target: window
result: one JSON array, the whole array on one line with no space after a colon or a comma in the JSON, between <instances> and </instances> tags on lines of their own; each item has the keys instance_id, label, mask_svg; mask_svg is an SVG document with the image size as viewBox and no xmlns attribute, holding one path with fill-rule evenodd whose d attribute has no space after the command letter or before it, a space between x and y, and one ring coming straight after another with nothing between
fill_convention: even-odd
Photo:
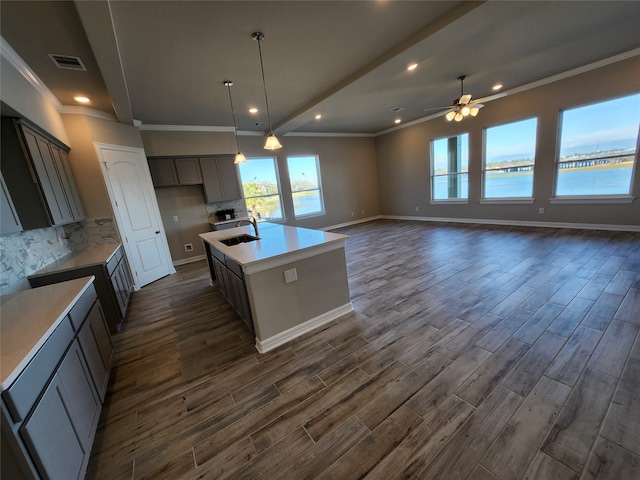
<instances>
[{"instance_id":1,"label":"window","mask_svg":"<svg viewBox=\"0 0 640 480\"><path fill-rule=\"evenodd\" d=\"M317 156L293 156L287 158L289 175L290 179L295 217L324 213L323 199L321 185L319 161Z\"/></svg>"},{"instance_id":2,"label":"window","mask_svg":"<svg viewBox=\"0 0 640 480\"><path fill-rule=\"evenodd\" d=\"M432 174L432 200L459 199L464 199L468 198L468 135L467 133L454 137L438 139L431 142Z\"/></svg>"},{"instance_id":3,"label":"window","mask_svg":"<svg viewBox=\"0 0 640 480\"><path fill-rule=\"evenodd\" d=\"M533 182L535 155L537 118L533 118L485 129L484 182L484 198L504 198L533 197Z\"/></svg>"},{"instance_id":4,"label":"window","mask_svg":"<svg viewBox=\"0 0 640 480\"><path fill-rule=\"evenodd\" d=\"M246 163L238 164L242 183L243 191L249 215L255 217L257 221L266 221L279 220L283 219L277 165L274 157L263 157L259 158L248 158Z\"/></svg>"},{"instance_id":5,"label":"window","mask_svg":"<svg viewBox=\"0 0 640 480\"><path fill-rule=\"evenodd\" d=\"M636 157L640 116L640 93L622 98L562 111L559 160L558 158L555 196L579 196L626 195L631 192L632 174Z\"/></svg>"}]
</instances>

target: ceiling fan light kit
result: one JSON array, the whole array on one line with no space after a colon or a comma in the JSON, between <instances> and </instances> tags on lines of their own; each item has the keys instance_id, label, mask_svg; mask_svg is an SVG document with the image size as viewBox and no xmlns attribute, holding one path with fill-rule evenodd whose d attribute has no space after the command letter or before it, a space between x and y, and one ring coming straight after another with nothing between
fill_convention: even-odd
<instances>
[{"instance_id":1,"label":"ceiling fan light kit","mask_svg":"<svg viewBox=\"0 0 640 480\"><path fill-rule=\"evenodd\" d=\"M272 130L266 86L261 48L260 42L264 39L264 34L261 32L254 32L251 36L253 40L257 41L259 49L259 54L265 100L266 107L268 119L269 129L269 134L266 139L264 149L269 150L276 150L282 148L282 144L278 140L274 134Z\"/></svg>"},{"instance_id":2,"label":"ceiling fan light kit","mask_svg":"<svg viewBox=\"0 0 640 480\"><path fill-rule=\"evenodd\" d=\"M461 83L461 96L453 101L453 109L444 116L447 121L452 121L461 122L466 117L470 116L475 117L483 106L482 104L473 103L472 95L468 94L464 95L463 83L466 76L464 75L457 78Z\"/></svg>"}]
</instances>

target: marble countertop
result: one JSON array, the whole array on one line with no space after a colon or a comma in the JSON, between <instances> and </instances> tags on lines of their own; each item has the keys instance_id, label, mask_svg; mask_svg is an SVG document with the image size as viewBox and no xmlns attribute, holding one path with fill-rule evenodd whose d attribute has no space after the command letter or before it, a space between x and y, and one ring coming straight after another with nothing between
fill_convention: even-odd
<instances>
[{"instance_id":1,"label":"marble countertop","mask_svg":"<svg viewBox=\"0 0 640 480\"><path fill-rule=\"evenodd\" d=\"M9 387L68 313L72 307L93 281L95 277L91 276L18 292L0 297L0 304L2 315L0 325L0 361L1 385L2 391Z\"/></svg>"},{"instance_id":2,"label":"marble countertop","mask_svg":"<svg viewBox=\"0 0 640 480\"><path fill-rule=\"evenodd\" d=\"M101 265L109 261L121 244L108 244L87 248L81 251L70 253L62 257L40 270L29 276L30 279L38 276L55 272L61 272L89 266Z\"/></svg>"},{"instance_id":3,"label":"marble countertop","mask_svg":"<svg viewBox=\"0 0 640 480\"><path fill-rule=\"evenodd\" d=\"M258 264L280 259L284 260L293 254L302 254L306 251L311 251L321 247L338 248L343 245L349 236L335 233L264 222L258 224L259 233L258 240L228 247L219 240L235 237L244 234L255 235L252 225L248 225L200 234L199 236L215 248L242 265L246 274Z\"/></svg>"}]
</instances>

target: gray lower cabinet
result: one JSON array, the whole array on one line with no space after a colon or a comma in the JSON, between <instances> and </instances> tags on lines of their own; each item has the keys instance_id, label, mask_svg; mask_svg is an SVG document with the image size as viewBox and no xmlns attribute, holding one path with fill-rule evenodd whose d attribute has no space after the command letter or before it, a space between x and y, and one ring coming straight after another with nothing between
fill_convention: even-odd
<instances>
[{"instance_id":1,"label":"gray lower cabinet","mask_svg":"<svg viewBox=\"0 0 640 480\"><path fill-rule=\"evenodd\" d=\"M208 157L200 157L199 160L202 174L205 199L207 203L217 202L231 200L236 200L242 198L242 193L238 173L234 161L234 155L220 155Z\"/></svg>"},{"instance_id":2,"label":"gray lower cabinet","mask_svg":"<svg viewBox=\"0 0 640 480\"><path fill-rule=\"evenodd\" d=\"M84 477L99 419L109 377L113 348L109 331L94 286L90 284L58 326L45 341L39 350L16 379L2 394L2 424L3 447L3 462L6 457L12 465L11 478L80 479ZM3 475L7 473L3 464ZM17 470L20 465L23 471Z\"/></svg>"},{"instance_id":3,"label":"gray lower cabinet","mask_svg":"<svg viewBox=\"0 0 640 480\"><path fill-rule=\"evenodd\" d=\"M79 479L84 477L101 409L101 402L93 387L92 380L79 345L76 339L72 345L39 402L20 430L20 434L42 478L59 479Z\"/></svg>"},{"instance_id":4,"label":"gray lower cabinet","mask_svg":"<svg viewBox=\"0 0 640 480\"><path fill-rule=\"evenodd\" d=\"M25 230L61 225L82 221L86 218L69 164L68 155L70 148L25 120L2 117L2 160L1 167L4 180L18 216Z\"/></svg>"},{"instance_id":5,"label":"gray lower cabinet","mask_svg":"<svg viewBox=\"0 0 640 480\"><path fill-rule=\"evenodd\" d=\"M132 279L124 251L124 248L120 244L106 263L92 263L88 265L82 265L72 259L68 260L75 266L69 268L65 262L59 270L47 268L28 277L31 287L37 287L68 280L93 275L95 276L95 286L110 330L113 334L118 331L125 319L130 297L133 287ZM65 257L59 261L64 261Z\"/></svg>"},{"instance_id":6,"label":"gray lower cabinet","mask_svg":"<svg viewBox=\"0 0 640 480\"><path fill-rule=\"evenodd\" d=\"M210 268L218 283L218 287L220 291L248 327L252 333L255 333L251 313L250 305L244 279L244 275L239 264L214 248L206 248L207 244L205 241L205 249L208 253L208 259Z\"/></svg>"}]
</instances>

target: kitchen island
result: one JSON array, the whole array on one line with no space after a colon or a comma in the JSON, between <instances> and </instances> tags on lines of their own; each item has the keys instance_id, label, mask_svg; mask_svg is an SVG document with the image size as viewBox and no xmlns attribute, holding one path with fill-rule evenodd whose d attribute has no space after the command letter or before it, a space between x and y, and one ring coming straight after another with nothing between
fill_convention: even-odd
<instances>
[{"instance_id":1,"label":"kitchen island","mask_svg":"<svg viewBox=\"0 0 640 480\"><path fill-rule=\"evenodd\" d=\"M264 353L339 317L352 311L346 268L345 247L347 236L334 233L269 223L260 223L258 240L249 239L255 233L251 226L244 226L201 234L212 276L212 283L216 282L223 293L255 335L256 347L259 352ZM249 241L227 246L228 239L239 237Z\"/></svg>"}]
</instances>

